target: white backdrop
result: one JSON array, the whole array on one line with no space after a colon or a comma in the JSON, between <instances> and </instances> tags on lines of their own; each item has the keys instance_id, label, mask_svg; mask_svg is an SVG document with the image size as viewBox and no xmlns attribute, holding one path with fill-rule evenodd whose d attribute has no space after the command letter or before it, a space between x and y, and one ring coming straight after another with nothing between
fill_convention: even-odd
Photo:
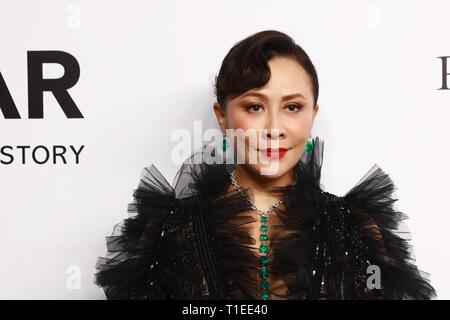
<instances>
[{"instance_id":1,"label":"white backdrop","mask_svg":"<svg viewBox=\"0 0 450 320\"><path fill-rule=\"evenodd\" d=\"M370 0L338 1L172 1L16 1L2 0L0 4L0 70L20 115L21 119L6 119L0 112L0 146L11 146L14 161L9 164L0 163L0 253L0 299L104 299L103 291L92 283L96 258L106 252L104 237L111 233L113 225L127 217L126 209L143 167L153 163L171 182L179 165L170 161L171 133L178 128L193 130L194 120L202 120L204 128L217 126L212 110L214 78L225 55L235 42L254 33L267 29L279 30L293 37L308 53L317 67L320 82L319 113L312 134L326 140L322 182L328 192L343 195L377 162L397 184L398 208L409 215L408 226L412 234L418 266L431 274L432 285L437 289L439 299L450 299L450 282L447 276L450 252L447 248L449 231L448 184L450 180L449 120L450 90L438 90L442 84L442 61L437 57L450 55L449 23L450 1L380 1ZM56 51L68 52L79 62L81 77L69 93L85 118L67 118L52 93L44 92L44 116L41 120L28 118L27 51ZM17 145L52 147L58 145L77 148L84 145L77 164L72 153L67 153L67 165L61 161L38 164L31 160L29 149L24 164ZM63 67L53 64L44 64L44 78L60 78L64 72ZM11 160L0 153L0 160Z\"/></svg>"}]
</instances>

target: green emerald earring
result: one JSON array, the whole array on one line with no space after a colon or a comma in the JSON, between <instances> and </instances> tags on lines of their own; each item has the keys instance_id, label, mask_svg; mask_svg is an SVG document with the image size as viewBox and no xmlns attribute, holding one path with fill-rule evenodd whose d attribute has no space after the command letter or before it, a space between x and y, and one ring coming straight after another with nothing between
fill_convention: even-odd
<instances>
[{"instance_id":1,"label":"green emerald earring","mask_svg":"<svg viewBox=\"0 0 450 320\"><path fill-rule=\"evenodd\" d=\"M313 143L312 138L310 137L307 142L306 146L305 147L305 152L309 152L308 153L312 151L314 146Z\"/></svg>"},{"instance_id":2,"label":"green emerald earring","mask_svg":"<svg viewBox=\"0 0 450 320\"><path fill-rule=\"evenodd\" d=\"M223 152L227 152L226 151L229 147L229 142L226 136L223 139L222 144L222 148Z\"/></svg>"}]
</instances>

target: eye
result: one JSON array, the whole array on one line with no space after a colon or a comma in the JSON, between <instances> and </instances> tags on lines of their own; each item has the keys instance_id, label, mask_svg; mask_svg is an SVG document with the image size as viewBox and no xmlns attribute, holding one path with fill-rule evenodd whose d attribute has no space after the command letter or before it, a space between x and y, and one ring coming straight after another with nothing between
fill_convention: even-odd
<instances>
[{"instance_id":1,"label":"eye","mask_svg":"<svg viewBox=\"0 0 450 320\"><path fill-rule=\"evenodd\" d=\"M288 112L297 112L301 110L302 108L302 106L298 104L290 104L286 106L285 109L287 109Z\"/></svg>"},{"instance_id":2,"label":"eye","mask_svg":"<svg viewBox=\"0 0 450 320\"><path fill-rule=\"evenodd\" d=\"M250 104L245 107L246 111L253 113L256 113L262 109L262 106L257 104Z\"/></svg>"}]
</instances>

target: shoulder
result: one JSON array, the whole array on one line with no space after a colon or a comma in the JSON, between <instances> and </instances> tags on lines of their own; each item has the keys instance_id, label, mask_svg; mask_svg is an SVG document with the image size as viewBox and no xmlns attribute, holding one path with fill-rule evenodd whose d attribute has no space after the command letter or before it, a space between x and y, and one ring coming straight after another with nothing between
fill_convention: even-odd
<instances>
[{"instance_id":1,"label":"shoulder","mask_svg":"<svg viewBox=\"0 0 450 320\"><path fill-rule=\"evenodd\" d=\"M98 257L96 265L95 283L103 288L108 299L140 299L145 297L164 298L169 294L174 294L178 287L171 284L170 278L175 274L180 272L178 254L186 252L193 252L189 234L193 232L190 216L192 205L198 202L194 195L182 199L177 197L174 189L153 164L142 169L137 187L133 191L133 199L128 205L127 213L129 217L116 224L111 235L106 237L106 243L107 251L104 257ZM192 266L196 258L186 254L186 263Z\"/></svg>"},{"instance_id":2,"label":"shoulder","mask_svg":"<svg viewBox=\"0 0 450 320\"><path fill-rule=\"evenodd\" d=\"M410 235L400 230L400 222L407 219L407 215L395 206L397 199L394 195L396 188L391 177L375 163L370 169L351 189L342 196L335 195L323 192L324 208L323 213L329 222L329 229L335 240L339 238L346 250L346 254L352 253L355 258L362 255L371 266L375 266L381 271L381 287L383 291L383 297L389 299L429 299L435 296L434 288L430 285L425 273L419 270L411 254L413 248L410 242Z\"/></svg>"}]
</instances>

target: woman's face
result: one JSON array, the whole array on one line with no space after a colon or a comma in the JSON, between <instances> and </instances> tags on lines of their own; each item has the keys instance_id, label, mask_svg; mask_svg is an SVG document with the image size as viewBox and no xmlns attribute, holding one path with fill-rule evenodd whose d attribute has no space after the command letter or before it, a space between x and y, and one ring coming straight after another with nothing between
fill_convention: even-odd
<instances>
[{"instance_id":1,"label":"woman's face","mask_svg":"<svg viewBox=\"0 0 450 320\"><path fill-rule=\"evenodd\" d=\"M228 101L225 114L217 103L213 107L222 129L242 129L236 144L237 152L245 157L245 169L272 178L278 178L290 173L292 168L300 159L304 151L305 146L310 135L314 120L318 110L318 105L314 106L314 99L312 85L308 75L301 65L292 58L280 57L275 57L268 62L271 73L271 77L267 84L262 87L250 90ZM256 132L256 139L252 139L248 132ZM279 153L275 149L281 149ZM257 161L251 160L256 157ZM242 132L247 132L243 136ZM287 150L283 154L283 149Z\"/></svg>"}]
</instances>

